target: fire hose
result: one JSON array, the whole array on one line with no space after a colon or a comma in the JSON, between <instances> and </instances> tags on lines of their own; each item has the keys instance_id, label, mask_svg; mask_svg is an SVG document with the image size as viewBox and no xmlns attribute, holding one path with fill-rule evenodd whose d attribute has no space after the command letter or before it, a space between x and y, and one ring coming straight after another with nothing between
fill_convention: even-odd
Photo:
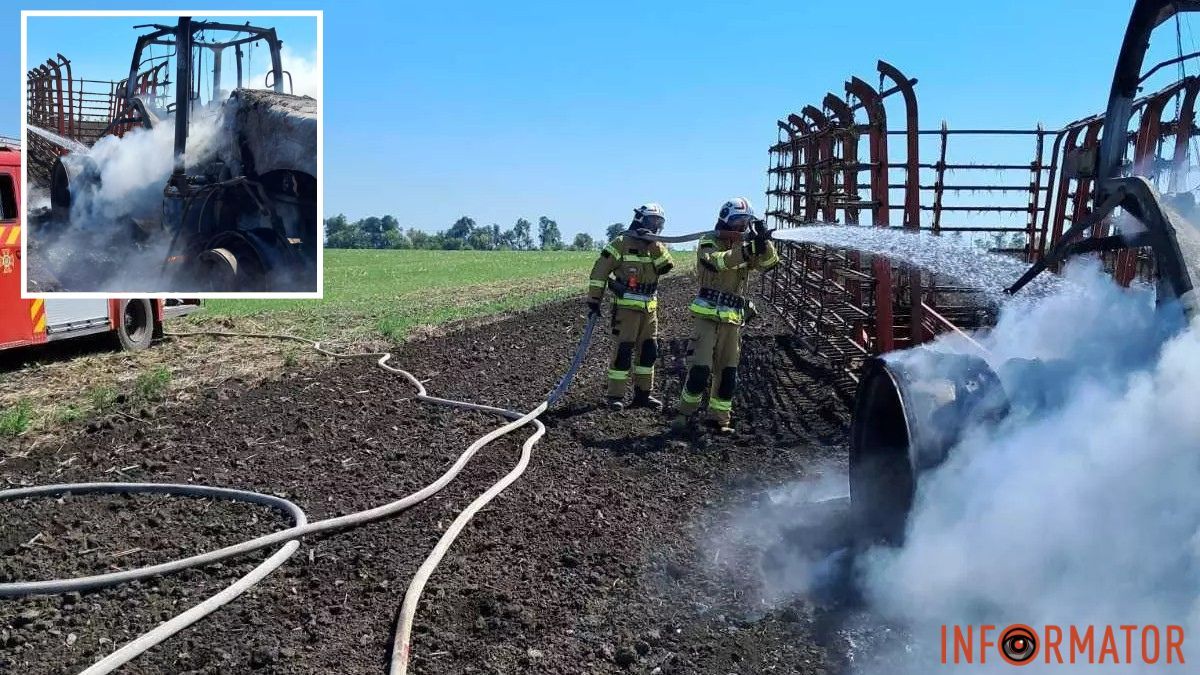
<instances>
[{"instance_id":1,"label":"fire hose","mask_svg":"<svg viewBox=\"0 0 1200 675\"><path fill-rule=\"evenodd\" d=\"M277 569L298 549L300 538L359 526L397 514L437 493L456 477L477 452L492 441L531 423L537 428L524 442L517 466L468 505L453 521L413 577L401 607L401 617L393 637L390 672L394 675L405 675L411 653L411 632L419 600L425 584L459 533L477 512L516 480L527 468L533 447L545 433L545 427L537 418L564 395L584 359L597 318L589 318L569 368L545 401L526 413L485 405L430 396L421 381L410 373L388 364L390 352L338 353L323 348L321 342L287 334L207 331L169 333L172 338L207 336L289 340L304 343L323 355L336 359L374 358L381 369L405 377L417 390L417 400L458 409L492 413L512 420L474 441L444 474L418 491L386 504L362 511L310 523L298 505L284 499L255 492L215 487L164 483L73 483L0 490L0 501L68 494L160 494L239 501L269 506L287 514L293 522L292 527L201 554L159 564L117 572L74 578L0 584L0 598L88 591L219 562L277 544L284 544L280 549L227 588L133 640L86 669L81 675L103 675L108 674L229 602Z\"/></svg>"},{"instance_id":2,"label":"fire hose","mask_svg":"<svg viewBox=\"0 0 1200 675\"><path fill-rule=\"evenodd\" d=\"M495 440L532 422L536 430L523 442L520 457L513 469L469 504L450 525L414 575L405 594L391 647L390 675L406 675L411 654L411 632L421 594L427 582L455 539L473 516L525 472L533 448L547 430L538 418L565 394L584 359L598 318L590 314L568 369L544 401L526 413L486 405L430 396L421 381L407 371L387 364L392 355L387 352L341 353L325 349L319 341L283 333L243 333L220 331L169 332L168 337L179 338L204 336L283 340L304 343L322 355L335 359L374 358L379 368L404 378L417 389L417 400L453 408L495 414L512 420L474 441L445 473L423 488L398 500L361 511L309 523L301 507L285 499L245 490L183 484L91 482L59 484L0 490L0 501L71 494L153 494L238 501L271 507L288 515L293 524L288 528L196 555L144 567L68 579L0 583L0 598L88 591L216 563L282 543L281 548L230 586L134 639L86 669L80 675L107 675L228 603L284 564L299 547L299 539L327 532L354 528L397 514L439 492L456 477L479 450ZM639 238L667 243L691 242L713 233L707 231L668 237L639 232Z\"/></svg>"}]
</instances>

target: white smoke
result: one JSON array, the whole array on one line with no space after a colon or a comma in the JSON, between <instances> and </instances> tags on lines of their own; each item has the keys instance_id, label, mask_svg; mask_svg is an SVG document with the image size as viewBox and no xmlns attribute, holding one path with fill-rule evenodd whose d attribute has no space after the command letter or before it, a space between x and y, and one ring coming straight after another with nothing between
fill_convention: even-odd
<instances>
[{"instance_id":1,"label":"white smoke","mask_svg":"<svg viewBox=\"0 0 1200 675\"><path fill-rule=\"evenodd\" d=\"M174 119L163 120L151 129L135 128L121 137L111 135L100 138L90 150L63 155L62 160L70 175L71 207L68 219L31 223L29 245L31 287L40 290L61 290L85 292L161 292L169 286L161 276L172 238L162 225L163 192L174 166ZM225 127L226 113L221 105L195 109L190 123L185 160L190 168L228 154L221 141L232 137Z\"/></svg>"},{"instance_id":2,"label":"white smoke","mask_svg":"<svg viewBox=\"0 0 1200 675\"><path fill-rule=\"evenodd\" d=\"M753 569L756 556L761 575L748 606L771 606L795 597L820 593L822 586L837 576L842 559L829 553L849 547L845 540L851 532L837 526L846 512L848 489L845 466L825 462L807 469L803 479L768 490L757 503L731 513L727 520L714 529L704 550L711 555L710 561L715 572L735 584L737 577Z\"/></svg>"},{"instance_id":3,"label":"white smoke","mask_svg":"<svg viewBox=\"0 0 1200 675\"><path fill-rule=\"evenodd\" d=\"M1034 303L1006 308L994 329L980 339L992 353L990 365L1005 378L1003 362L1012 357L1057 361L1044 381L1005 381L1005 389L1038 387L1051 394L1045 406L1011 415L998 429L968 433L942 466L922 475L903 548L874 548L857 560L864 590L872 611L910 627L914 641L926 648L887 656L884 670L860 668L860 672L901 673L956 672L935 660L941 624L1182 625L1189 635L1183 650L1190 663L1200 657L1200 533L1200 324L1172 332L1179 324L1155 309L1152 293L1146 288L1120 289L1092 263L1070 266L1068 289ZM1025 667L1023 673L1055 668L1039 662ZM960 349L945 340L932 349ZM960 667L965 673L986 670L974 665ZM1135 663L1118 672L1143 672Z\"/></svg>"},{"instance_id":4,"label":"white smoke","mask_svg":"<svg viewBox=\"0 0 1200 675\"><path fill-rule=\"evenodd\" d=\"M284 75L284 92L321 99L322 86L322 71L314 53L302 55L286 45L281 48L281 57L282 67L291 77ZM250 86L254 88L262 88L265 82L270 83L269 74L270 70L268 66L250 80Z\"/></svg>"},{"instance_id":5,"label":"white smoke","mask_svg":"<svg viewBox=\"0 0 1200 675\"><path fill-rule=\"evenodd\" d=\"M88 228L104 226L129 218L142 222L153 222L161 218L162 192L174 166L174 119L168 118L148 130L138 127L121 137L110 135L100 138L85 155L69 154L62 158L73 174L71 217L72 223ZM206 160L214 154L217 139L229 136L224 131L225 117L222 106L213 106L206 108L197 108L190 119L185 160L189 165Z\"/></svg>"}]
</instances>

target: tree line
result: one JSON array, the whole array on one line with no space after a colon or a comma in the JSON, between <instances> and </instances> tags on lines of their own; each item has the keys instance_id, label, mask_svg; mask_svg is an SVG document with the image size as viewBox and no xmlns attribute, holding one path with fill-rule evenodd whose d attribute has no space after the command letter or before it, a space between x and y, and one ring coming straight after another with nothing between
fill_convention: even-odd
<instances>
[{"instance_id":1,"label":"tree line","mask_svg":"<svg viewBox=\"0 0 1200 675\"><path fill-rule=\"evenodd\" d=\"M478 225L474 219L466 216L459 218L447 230L431 233L415 228L404 229L392 215L372 216L353 221L340 214L325 220L325 244L326 248L373 249L505 250L573 250L582 251L599 249L627 227L622 223L614 223L606 229L607 239L599 241L586 233L577 233L569 245L564 242L557 222L545 216L539 217L535 236L533 223L523 218L518 219L511 228L503 229L498 224Z\"/></svg>"}]
</instances>

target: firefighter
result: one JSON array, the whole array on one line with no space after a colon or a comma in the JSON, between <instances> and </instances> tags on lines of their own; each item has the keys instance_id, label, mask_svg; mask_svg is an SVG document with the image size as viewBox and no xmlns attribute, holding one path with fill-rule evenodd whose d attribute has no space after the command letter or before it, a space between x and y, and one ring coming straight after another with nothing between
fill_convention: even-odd
<instances>
[{"instance_id":1,"label":"firefighter","mask_svg":"<svg viewBox=\"0 0 1200 675\"><path fill-rule=\"evenodd\" d=\"M662 410L662 402L651 395L654 382L654 365L657 358L657 284L659 277L669 272L674 265L665 244L643 238L647 234L660 234L665 223L665 212L658 203L647 203L635 209L633 219L628 229L603 248L590 273L588 300L590 314L599 315L601 302L606 289L613 289L612 334L616 337L608 372L607 401L609 408L616 410L623 409L631 372L634 382L633 407L646 407Z\"/></svg>"},{"instance_id":2,"label":"firefighter","mask_svg":"<svg viewBox=\"0 0 1200 675\"><path fill-rule=\"evenodd\" d=\"M731 433L732 400L736 388L742 326L755 315L753 305L744 296L747 278L752 269L766 270L776 265L779 259L764 222L756 218L751 204L745 198L735 198L725 203L719 212L715 236L706 236L699 241L697 252L699 292L689 308L693 316L694 334L689 353L689 365L676 418L671 422L674 430L683 431L698 411L705 388L709 390L707 421L721 433Z\"/></svg>"}]
</instances>

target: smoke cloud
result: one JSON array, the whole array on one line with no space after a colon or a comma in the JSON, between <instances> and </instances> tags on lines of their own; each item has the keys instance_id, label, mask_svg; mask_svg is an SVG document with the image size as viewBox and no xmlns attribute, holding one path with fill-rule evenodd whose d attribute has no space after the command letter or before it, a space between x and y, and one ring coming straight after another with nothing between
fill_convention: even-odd
<instances>
[{"instance_id":1,"label":"smoke cloud","mask_svg":"<svg viewBox=\"0 0 1200 675\"><path fill-rule=\"evenodd\" d=\"M111 135L100 138L87 152L70 153L61 158L70 177L71 205L69 217L63 220L44 212L30 222L29 248L32 290L66 291L153 292L166 290L171 286L162 276L162 265L171 245L171 236L162 226L163 190L174 166L174 121L168 118L151 129L136 128L121 137ZM190 124L185 162L193 166L227 154L220 139L232 137L225 131L226 117L222 106L198 108Z\"/></svg>"},{"instance_id":2,"label":"smoke cloud","mask_svg":"<svg viewBox=\"0 0 1200 675\"><path fill-rule=\"evenodd\" d=\"M80 176L82 180L72 180L71 222L87 228L108 227L119 221L131 218L149 225L161 219L162 193L174 165L174 119L168 119L150 129L135 128L121 137L111 135L100 138L86 154L68 154L62 158L73 177ZM198 108L189 125L185 160L189 165L209 160L215 151L216 140L222 136L225 117L221 106Z\"/></svg>"},{"instance_id":3,"label":"smoke cloud","mask_svg":"<svg viewBox=\"0 0 1200 675\"><path fill-rule=\"evenodd\" d=\"M1033 626L1180 625L1186 630L1183 651L1189 665L1200 662L1200 382L1200 321L1186 327L1178 307L1156 307L1153 288L1119 288L1094 260L1076 260L1052 292L1030 300L1012 299L1001 309L996 326L972 337L986 348L988 365L999 375L1013 408L1000 424L966 431L943 464L921 475L903 547L870 547L853 555L848 514L827 507L847 493L844 467L823 467L820 480L788 485L732 519L709 546L739 549L744 563L748 550L757 551L758 589L767 603L800 597L818 604L849 602L860 609L848 614L841 631L854 675L1012 672L993 647L986 665L974 664L941 664L940 627L993 624L998 630L1015 622ZM948 333L928 345L889 356L917 375L937 376L938 354L979 353L977 346ZM1088 672L1153 673L1164 668L1135 663L1088 667ZM1057 672L1066 666L1045 663L1040 656L1021 673ZM1013 367L1038 358L1041 368Z\"/></svg>"},{"instance_id":4,"label":"smoke cloud","mask_svg":"<svg viewBox=\"0 0 1200 675\"><path fill-rule=\"evenodd\" d=\"M1155 311L1153 293L1147 288L1121 289L1092 262L1070 267L1066 290L1033 303L1006 307L994 329L980 339L992 354L987 358L1009 392L1054 392L1040 407L1015 410L997 429L969 432L943 465L922 476L903 548L872 550L858 560L862 586L873 611L911 627L914 640L929 648L893 656L886 672L928 672L933 665L952 673L953 667L932 662L941 624L1184 625L1193 643L1200 640L1200 391L1200 325L1183 329L1171 308ZM1014 377L1004 363L1013 358L1040 358L1054 364L1039 375ZM930 347L958 352L962 346L949 338ZM894 358L927 364L935 361L900 352ZM1200 660L1200 651L1185 642L1184 655ZM1024 673L1055 668L1038 663L1026 667ZM1142 672L1132 663L1119 672ZM980 673L978 664L961 668Z\"/></svg>"},{"instance_id":5,"label":"smoke cloud","mask_svg":"<svg viewBox=\"0 0 1200 675\"><path fill-rule=\"evenodd\" d=\"M322 90L322 74L315 53L300 54L285 44L280 51L283 69L292 76L284 75L284 92L320 99ZM269 82L269 67L264 69L254 77L251 81L255 87L262 87L264 82Z\"/></svg>"}]
</instances>

